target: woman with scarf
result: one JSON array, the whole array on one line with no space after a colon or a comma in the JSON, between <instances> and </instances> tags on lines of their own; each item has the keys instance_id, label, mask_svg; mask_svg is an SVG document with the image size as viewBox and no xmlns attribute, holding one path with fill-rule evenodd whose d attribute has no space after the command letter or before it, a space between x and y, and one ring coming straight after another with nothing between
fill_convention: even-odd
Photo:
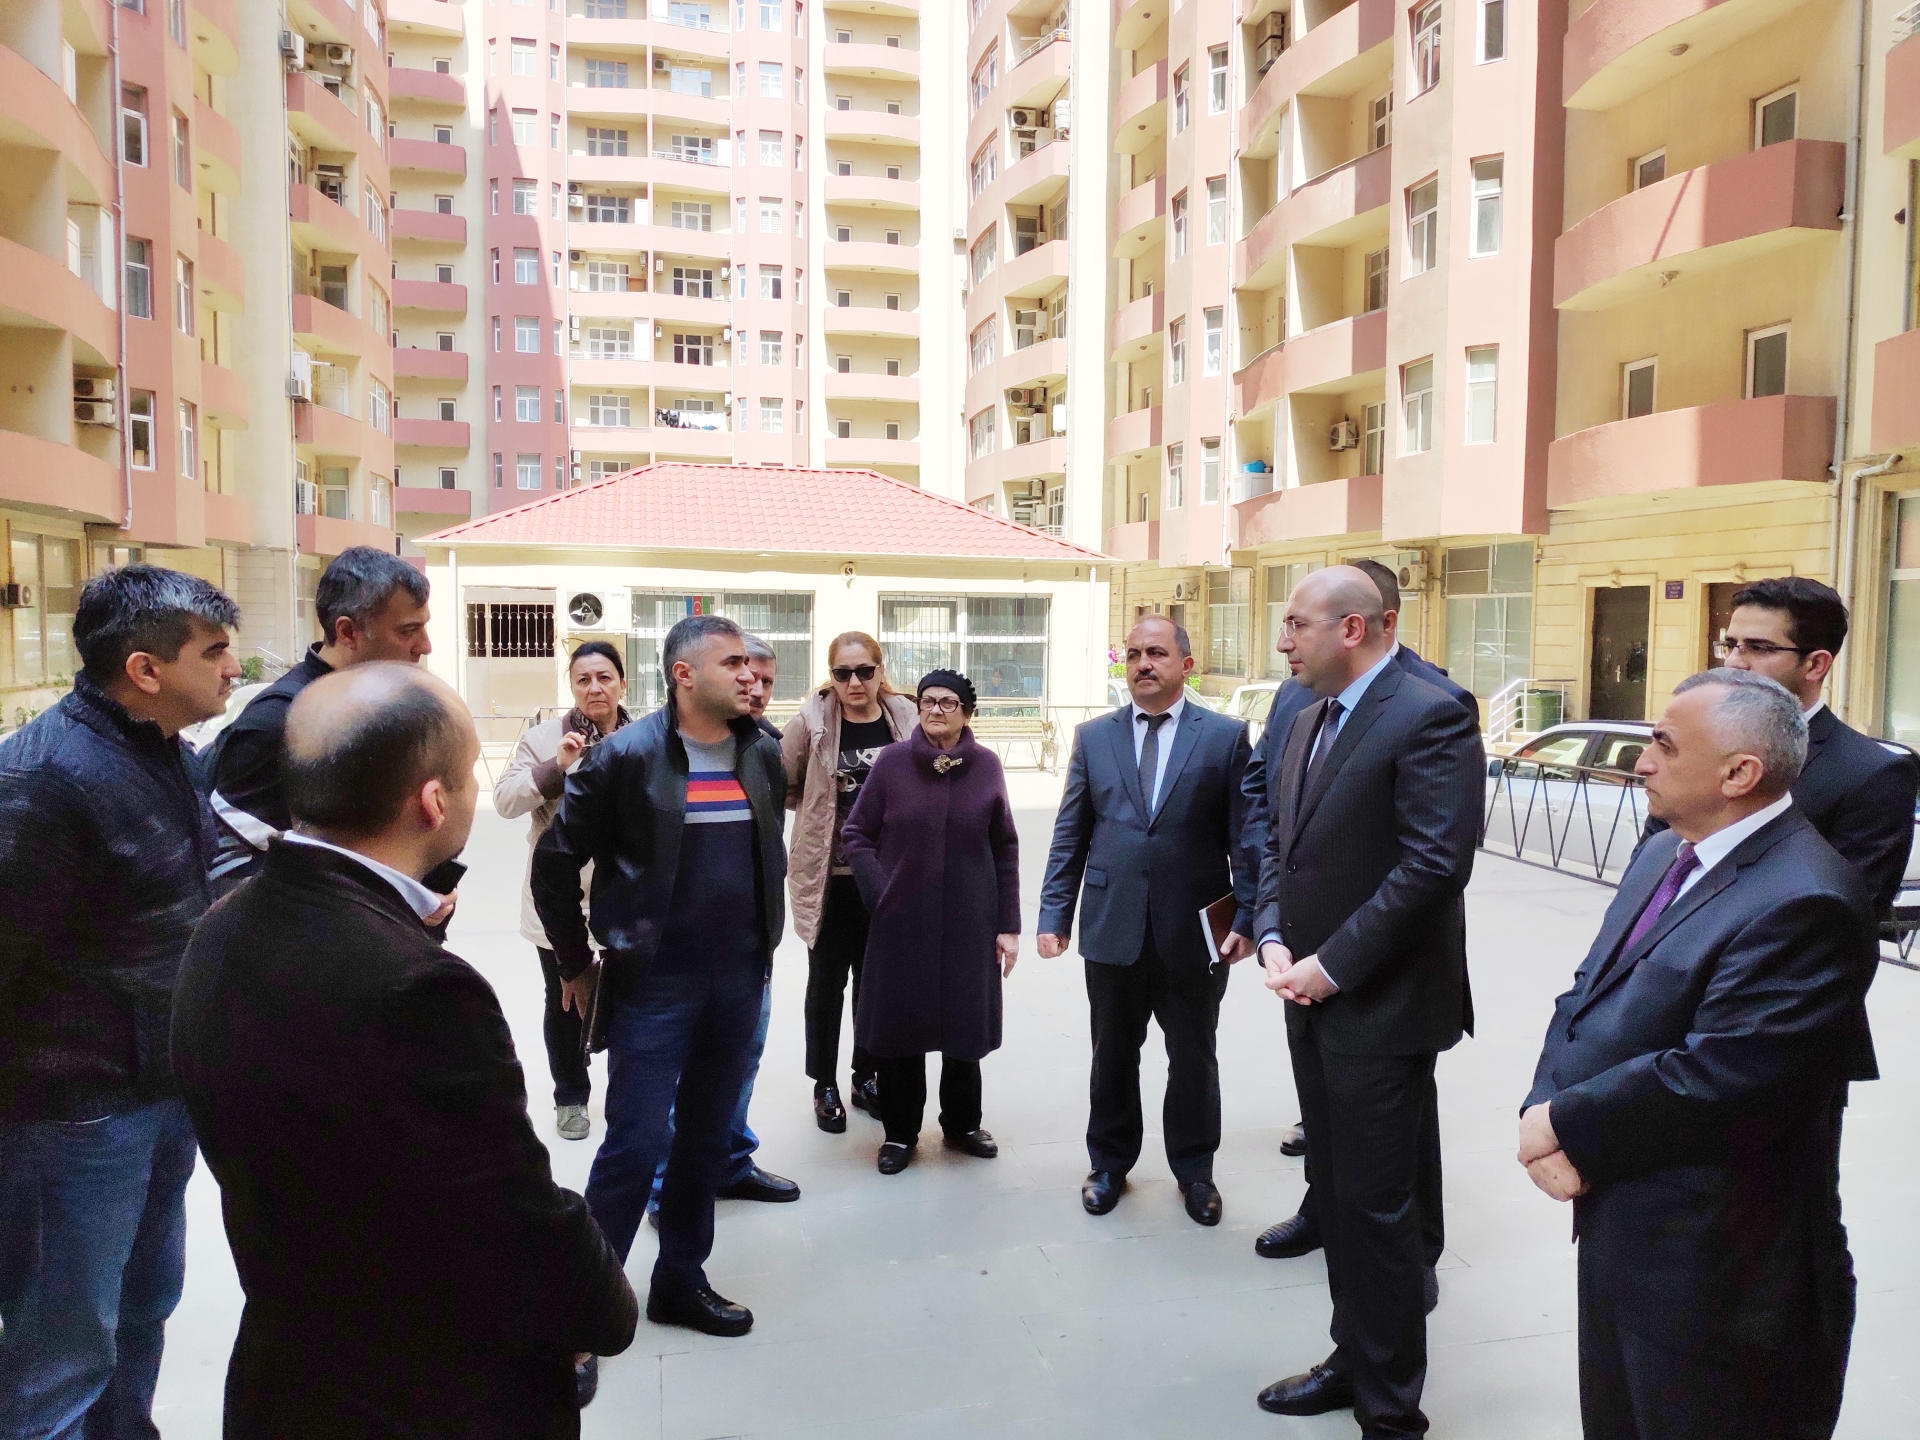
<instances>
[{"instance_id":1,"label":"woman with scarf","mask_svg":"<svg viewBox=\"0 0 1920 1440\"><path fill-rule=\"evenodd\" d=\"M575 705L566 715L532 726L522 735L507 770L494 789L494 807L503 819L529 815L529 856L558 810L567 774L588 750L631 719L621 704L627 694L623 660L615 646L603 641L587 641L572 653L567 674ZM545 983L544 1039L554 1086L557 1134L571 1141L589 1136L590 1079L582 1032L583 1016L566 1008L556 959L534 908L530 885L523 883L521 934L536 947Z\"/></svg>"},{"instance_id":2,"label":"woman with scarf","mask_svg":"<svg viewBox=\"0 0 1920 1440\"><path fill-rule=\"evenodd\" d=\"M997 1155L997 1142L982 1126L981 1058L1002 1043L1002 981L1015 965L1019 942L1018 843L999 757L975 740L968 723L978 704L973 684L954 670L933 670L923 676L918 690L919 730L877 758L844 829L844 849L871 920L855 1026L856 1042L875 1057L885 1138L876 1160L881 1174L897 1174L909 1165L921 1130L926 1098L926 1055L941 1052L940 1123L947 1146L983 1159Z\"/></svg>"}]
</instances>

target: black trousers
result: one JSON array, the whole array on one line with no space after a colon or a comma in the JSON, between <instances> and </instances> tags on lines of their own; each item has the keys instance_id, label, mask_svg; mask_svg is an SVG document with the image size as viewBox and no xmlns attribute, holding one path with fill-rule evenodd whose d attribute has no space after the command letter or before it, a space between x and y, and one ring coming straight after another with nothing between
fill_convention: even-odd
<instances>
[{"instance_id":1,"label":"black trousers","mask_svg":"<svg viewBox=\"0 0 1920 1440\"><path fill-rule=\"evenodd\" d=\"M1431 1053L1402 1056L1347 1055L1320 1048L1310 1026L1288 1029L1292 1064L1315 1163L1315 1193L1333 1305L1333 1365L1351 1378L1355 1391L1355 1415L1366 1438L1425 1435L1428 1422L1420 1408L1427 1361L1423 1274L1425 1263L1422 1217L1416 1199L1425 1127L1436 1057Z\"/></svg>"},{"instance_id":2,"label":"black trousers","mask_svg":"<svg viewBox=\"0 0 1920 1440\"><path fill-rule=\"evenodd\" d=\"M864 955L868 939L870 918L851 875L829 877L817 943L809 951L809 970L804 1002L805 1069L817 1085L837 1082L842 1013L850 976L853 1008L857 1012ZM856 1042L852 1052L852 1079L856 1085L875 1074L875 1060Z\"/></svg>"},{"instance_id":3,"label":"black trousers","mask_svg":"<svg viewBox=\"0 0 1920 1440\"><path fill-rule=\"evenodd\" d=\"M1144 1126L1139 1080L1140 1053L1152 1019L1159 1022L1168 1056L1168 1076L1162 1111L1163 1137L1170 1170L1181 1185L1212 1177L1213 1159L1221 1138L1221 1108L1215 1040L1220 1005L1230 973L1170 974L1149 937L1139 958L1132 965L1118 966L1084 962L1093 1036L1087 1149L1091 1168L1127 1175L1140 1156Z\"/></svg>"},{"instance_id":4,"label":"black trousers","mask_svg":"<svg viewBox=\"0 0 1920 1440\"><path fill-rule=\"evenodd\" d=\"M588 1104L591 1092L590 1072L583 1042L583 1021L581 1016L563 1008L561 979L554 950L537 946L545 990L543 1033L550 1073L554 1084L554 1102L556 1106Z\"/></svg>"},{"instance_id":5,"label":"black trousers","mask_svg":"<svg viewBox=\"0 0 1920 1440\"><path fill-rule=\"evenodd\" d=\"M1419 1207L1423 1247L1426 1263L1430 1268L1437 1265L1444 1251L1445 1239L1441 1150L1437 1103L1437 1089L1430 1080L1420 1138L1419 1171L1416 1184L1416 1200ZM1304 1165L1307 1187L1299 1206L1299 1213L1317 1221L1312 1136L1309 1130Z\"/></svg>"},{"instance_id":6,"label":"black trousers","mask_svg":"<svg viewBox=\"0 0 1920 1440\"><path fill-rule=\"evenodd\" d=\"M922 1127L927 1093L926 1055L883 1057L876 1060L879 1098L886 1140L910 1146L916 1143ZM980 1128L982 1113L982 1076L980 1062L943 1056L939 1091L940 1105L939 1124L944 1133L958 1135Z\"/></svg>"}]
</instances>

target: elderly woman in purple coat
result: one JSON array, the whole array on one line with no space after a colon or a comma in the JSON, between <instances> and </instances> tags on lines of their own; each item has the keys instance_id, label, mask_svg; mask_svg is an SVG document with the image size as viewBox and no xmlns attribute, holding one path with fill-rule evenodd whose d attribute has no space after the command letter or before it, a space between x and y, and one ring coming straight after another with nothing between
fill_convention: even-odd
<instances>
[{"instance_id":1,"label":"elderly woman in purple coat","mask_svg":"<svg viewBox=\"0 0 1920 1440\"><path fill-rule=\"evenodd\" d=\"M872 918L855 1023L857 1042L877 1059L878 1096L886 1135L876 1161L881 1174L895 1175L909 1165L921 1130L927 1091L926 1055L942 1053L939 1120L947 1146L982 1159L997 1155L997 1143L982 1126L980 1058L999 1047L1002 1036L1002 980L1014 967L1019 940L1018 844L1002 768L995 753L976 742L968 725L978 703L972 682L952 670L931 670L917 689L920 725L906 741L881 751L843 830L844 852Z\"/></svg>"}]
</instances>

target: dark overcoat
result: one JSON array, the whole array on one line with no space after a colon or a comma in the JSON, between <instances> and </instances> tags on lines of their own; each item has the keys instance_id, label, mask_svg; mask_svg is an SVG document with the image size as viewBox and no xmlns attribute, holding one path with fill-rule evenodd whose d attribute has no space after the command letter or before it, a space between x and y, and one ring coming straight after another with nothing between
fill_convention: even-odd
<instances>
[{"instance_id":1,"label":"dark overcoat","mask_svg":"<svg viewBox=\"0 0 1920 1440\"><path fill-rule=\"evenodd\" d=\"M1002 981L995 950L995 935L1019 932L1018 842L999 757L965 731L953 750L941 753L918 728L906 741L881 751L843 830L845 854L872 918L855 1021L856 1041L878 1057L897 1057L939 1052L957 1059L977 1059L998 1048L1002 1038Z\"/></svg>"}]
</instances>

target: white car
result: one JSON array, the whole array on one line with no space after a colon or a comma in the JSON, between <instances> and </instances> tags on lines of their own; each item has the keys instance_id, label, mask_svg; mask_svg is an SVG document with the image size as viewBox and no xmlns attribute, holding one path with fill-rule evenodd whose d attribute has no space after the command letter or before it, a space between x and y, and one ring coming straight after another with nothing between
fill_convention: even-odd
<instances>
[{"instance_id":1,"label":"white car","mask_svg":"<svg viewBox=\"0 0 1920 1440\"><path fill-rule=\"evenodd\" d=\"M1109 705L1118 708L1130 703L1130 693L1126 680L1122 677L1108 676L1107 696ZM1208 710L1220 710L1221 702L1215 697L1207 696L1190 684L1185 687L1185 698Z\"/></svg>"},{"instance_id":2,"label":"white car","mask_svg":"<svg viewBox=\"0 0 1920 1440\"><path fill-rule=\"evenodd\" d=\"M1257 745L1260 740L1276 694L1283 682L1279 680L1265 680L1242 685L1234 690L1224 706L1224 714L1247 723L1250 744Z\"/></svg>"},{"instance_id":3,"label":"white car","mask_svg":"<svg viewBox=\"0 0 1920 1440\"><path fill-rule=\"evenodd\" d=\"M1498 853L1568 868L1600 879L1617 880L1634 852L1646 820L1644 791L1633 770L1652 737L1652 724L1632 721L1586 721L1552 725L1508 756L1489 756L1481 845Z\"/></svg>"},{"instance_id":4,"label":"white car","mask_svg":"<svg viewBox=\"0 0 1920 1440\"><path fill-rule=\"evenodd\" d=\"M230 693L225 710L220 714L182 730L181 738L197 752L206 750L225 727L243 711L247 704L273 682L263 681L237 687Z\"/></svg>"}]
</instances>

